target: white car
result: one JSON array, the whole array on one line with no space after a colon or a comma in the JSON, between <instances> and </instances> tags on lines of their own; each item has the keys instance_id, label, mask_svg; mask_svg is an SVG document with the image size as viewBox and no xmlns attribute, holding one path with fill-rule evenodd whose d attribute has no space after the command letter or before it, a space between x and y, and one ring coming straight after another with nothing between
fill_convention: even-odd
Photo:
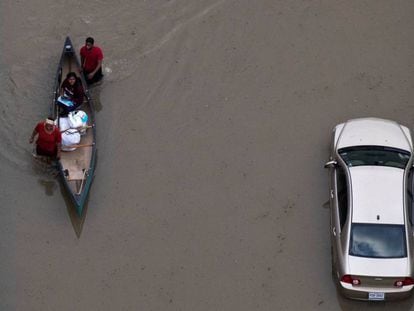
<instances>
[{"instance_id":1,"label":"white car","mask_svg":"<svg viewBox=\"0 0 414 311\"><path fill-rule=\"evenodd\" d=\"M332 245L332 273L341 293L348 298L364 300L388 300L404 298L410 295L414 286L413 265L413 197L412 193L413 179L413 144L409 128L392 121L375 118L352 119L336 126L333 131L330 159L324 166L330 170L331 239Z\"/></svg>"}]
</instances>

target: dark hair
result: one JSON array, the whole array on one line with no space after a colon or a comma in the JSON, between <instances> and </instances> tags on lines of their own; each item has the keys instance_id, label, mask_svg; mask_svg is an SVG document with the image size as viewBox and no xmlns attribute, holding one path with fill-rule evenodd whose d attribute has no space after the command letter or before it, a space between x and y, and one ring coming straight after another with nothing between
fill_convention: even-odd
<instances>
[{"instance_id":1,"label":"dark hair","mask_svg":"<svg viewBox=\"0 0 414 311\"><path fill-rule=\"evenodd\" d=\"M94 39L92 37L88 37L88 39L87 37L85 42L87 43L91 43L93 46L94 42Z\"/></svg>"},{"instance_id":2,"label":"dark hair","mask_svg":"<svg viewBox=\"0 0 414 311\"><path fill-rule=\"evenodd\" d=\"M69 72L66 76L67 80L68 79L71 77L75 77L73 78L77 79L76 73L74 72Z\"/></svg>"}]
</instances>

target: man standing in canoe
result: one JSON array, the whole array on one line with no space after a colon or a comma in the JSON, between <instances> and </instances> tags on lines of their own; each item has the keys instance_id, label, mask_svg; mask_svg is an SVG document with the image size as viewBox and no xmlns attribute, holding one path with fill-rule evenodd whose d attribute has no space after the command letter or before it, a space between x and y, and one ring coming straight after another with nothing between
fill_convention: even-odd
<instances>
[{"instance_id":1,"label":"man standing in canoe","mask_svg":"<svg viewBox=\"0 0 414 311\"><path fill-rule=\"evenodd\" d=\"M40 156L46 156L49 160L54 159L59 159L61 150L61 134L58 128L55 124L53 118L47 118L46 120L38 123L33 131L29 141L29 143L33 143L36 135L38 136L36 142L36 154Z\"/></svg>"},{"instance_id":2,"label":"man standing in canoe","mask_svg":"<svg viewBox=\"0 0 414 311\"><path fill-rule=\"evenodd\" d=\"M91 36L85 39L85 45L80 49L81 63L83 73L86 81L88 85L95 83L101 80L103 76L102 71L102 65L103 55L102 51L99 47L94 45L94 40Z\"/></svg>"}]
</instances>

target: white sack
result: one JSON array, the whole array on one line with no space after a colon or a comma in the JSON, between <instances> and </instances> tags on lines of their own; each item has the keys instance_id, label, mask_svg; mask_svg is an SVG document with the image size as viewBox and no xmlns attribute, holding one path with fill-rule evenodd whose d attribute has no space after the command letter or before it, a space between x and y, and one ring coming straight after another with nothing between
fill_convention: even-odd
<instances>
[{"instance_id":1,"label":"white sack","mask_svg":"<svg viewBox=\"0 0 414 311\"><path fill-rule=\"evenodd\" d=\"M70 128L69 120L70 119L66 117L62 117L60 118L59 119L59 128L61 132L62 132Z\"/></svg>"},{"instance_id":2,"label":"white sack","mask_svg":"<svg viewBox=\"0 0 414 311\"><path fill-rule=\"evenodd\" d=\"M76 149L77 148L70 148L66 147L69 146L79 144L81 137L78 131L74 129L69 129L63 133L62 134L62 140L61 147L62 151L72 151Z\"/></svg>"}]
</instances>

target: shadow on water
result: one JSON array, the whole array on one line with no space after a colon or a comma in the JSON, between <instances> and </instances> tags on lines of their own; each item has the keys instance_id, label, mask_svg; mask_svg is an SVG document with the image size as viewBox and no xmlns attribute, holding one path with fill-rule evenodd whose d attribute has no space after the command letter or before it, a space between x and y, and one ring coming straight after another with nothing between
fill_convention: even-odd
<instances>
[{"instance_id":1,"label":"shadow on water","mask_svg":"<svg viewBox=\"0 0 414 311\"><path fill-rule=\"evenodd\" d=\"M37 182L42 186L43 186L45 190L45 194L48 196L52 196L57 188L56 182L56 178L58 174L56 167L52 164L39 157L32 157L32 168L36 175L41 175Z\"/></svg>"},{"instance_id":2,"label":"shadow on water","mask_svg":"<svg viewBox=\"0 0 414 311\"><path fill-rule=\"evenodd\" d=\"M45 194L48 196L53 196L54 192L57 188L56 181L56 177L52 177L55 179L51 180L43 179L38 179L39 184L43 186L45 189Z\"/></svg>"},{"instance_id":3,"label":"shadow on water","mask_svg":"<svg viewBox=\"0 0 414 311\"><path fill-rule=\"evenodd\" d=\"M100 112L103 108L103 107L100 100L100 93L102 88L102 84L104 83L102 80L96 84L90 86L89 91L92 101L93 106L96 112Z\"/></svg>"}]
</instances>

